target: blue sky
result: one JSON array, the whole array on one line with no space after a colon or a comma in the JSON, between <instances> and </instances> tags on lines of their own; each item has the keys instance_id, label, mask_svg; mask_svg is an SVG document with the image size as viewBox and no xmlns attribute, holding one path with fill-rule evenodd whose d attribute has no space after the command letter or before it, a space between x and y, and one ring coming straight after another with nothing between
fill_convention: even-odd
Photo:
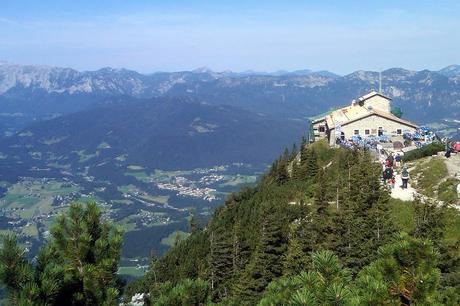
<instances>
[{"instance_id":1,"label":"blue sky","mask_svg":"<svg viewBox=\"0 0 460 306\"><path fill-rule=\"evenodd\" d=\"M451 64L460 64L460 1L451 0L425 1L400 0L374 1L294 1L184 0L152 1L118 0L40 1L0 0L0 59L19 64L40 64L70 67L80 70L92 70L107 66L128 68L143 72L188 70L205 65L214 70L254 70L265 71L305 69L324 70L345 74L357 70L375 70L399 67L416 70L425 69L435 70Z\"/></svg>"}]
</instances>

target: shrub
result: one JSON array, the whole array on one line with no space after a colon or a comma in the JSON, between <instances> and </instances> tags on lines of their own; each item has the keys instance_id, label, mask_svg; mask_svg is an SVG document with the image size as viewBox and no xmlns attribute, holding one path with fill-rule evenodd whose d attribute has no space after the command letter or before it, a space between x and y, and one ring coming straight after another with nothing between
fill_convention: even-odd
<instances>
[{"instance_id":1,"label":"shrub","mask_svg":"<svg viewBox=\"0 0 460 306\"><path fill-rule=\"evenodd\" d=\"M392 107L391 109L391 113L397 117L400 118L402 117L403 113L400 107Z\"/></svg>"},{"instance_id":2,"label":"shrub","mask_svg":"<svg viewBox=\"0 0 460 306\"><path fill-rule=\"evenodd\" d=\"M432 143L417 149L408 152L403 156L402 160L405 162L410 161L437 154L439 152L444 150L445 146L441 143Z\"/></svg>"},{"instance_id":3,"label":"shrub","mask_svg":"<svg viewBox=\"0 0 460 306\"><path fill-rule=\"evenodd\" d=\"M158 283L153 286L150 292L151 305L205 305L208 301L210 286L206 281L199 279L193 280L189 279L185 279L176 284L171 283L173 282Z\"/></svg>"}]
</instances>

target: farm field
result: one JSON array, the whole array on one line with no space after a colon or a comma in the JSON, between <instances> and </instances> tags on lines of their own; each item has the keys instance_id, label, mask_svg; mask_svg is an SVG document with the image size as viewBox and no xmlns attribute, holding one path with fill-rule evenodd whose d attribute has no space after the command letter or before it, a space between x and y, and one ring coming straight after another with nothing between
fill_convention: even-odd
<instances>
[{"instance_id":1,"label":"farm field","mask_svg":"<svg viewBox=\"0 0 460 306\"><path fill-rule=\"evenodd\" d=\"M103 218L111 220L120 227L129 238L130 243L123 246L123 257L128 259L133 258L145 258L152 251L160 255L178 241L187 237L189 218L192 213L204 224L218 204L222 202L226 194L243 186L256 183L257 176L267 166L255 167L243 164L224 165L200 169L167 171L159 169L150 170L141 165L128 165L106 177L99 174L97 166L80 168L74 174L69 173L71 166L54 161L47 164L59 173L54 177L47 177L34 171L29 172L36 177L22 177L15 182L0 181L0 215L5 218L0 224L0 233L14 232L22 243L30 252L31 257L47 235L57 215L67 209L72 202L81 202L96 201L102 208ZM137 277L144 272L127 264L119 273ZM78 157L78 162L92 158L90 153L82 152L74 152Z\"/></svg>"}]
</instances>

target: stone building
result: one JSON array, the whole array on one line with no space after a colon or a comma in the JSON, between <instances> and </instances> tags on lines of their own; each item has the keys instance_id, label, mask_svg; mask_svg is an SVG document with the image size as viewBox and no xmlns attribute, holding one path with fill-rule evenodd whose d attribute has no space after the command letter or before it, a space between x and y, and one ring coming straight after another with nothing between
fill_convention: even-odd
<instances>
[{"instance_id":1,"label":"stone building","mask_svg":"<svg viewBox=\"0 0 460 306\"><path fill-rule=\"evenodd\" d=\"M391 113L391 99L383 94L373 91L352 101L350 105L315 117L310 119L312 128L310 137L311 141L316 141L320 139L327 139L330 145L334 146L339 140L344 141L349 141L354 136L359 136L363 138L374 136L380 136L384 135L392 139L401 140L404 132L413 132L418 128L416 124L399 118Z\"/></svg>"}]
</instances>

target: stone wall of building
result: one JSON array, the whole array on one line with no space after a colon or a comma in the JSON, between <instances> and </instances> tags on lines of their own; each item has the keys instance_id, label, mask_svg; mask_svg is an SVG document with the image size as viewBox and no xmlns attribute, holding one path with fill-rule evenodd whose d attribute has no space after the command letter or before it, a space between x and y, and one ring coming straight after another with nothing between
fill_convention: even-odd
<instances>
[{"instance_id":1,"label":"stone wall of building","mask_svg":"<svg viewBox=\"0 0 460 306\"><path fill-rule=\"evenodd\" d=\"M370 116L345 125L341 127L341 132L343 132L346 140L350 139L354 135L359 135L362 137L366 137L371 135L378 136L379 127L383 129L383 134L390 136L394 135L398 135L398 130L400 130L400 135L406 131L414 132L415 128L404 124L399 122L394 121L374 114ZM335 130L332 130L330 137L330 144L334 146L336 138ZM367 130L369 133L365 134ZM357 131L358 133L354 132Z\"/></svg>"},{"instance_id":2,"label":"stone wall of building","mask_svg":"<svg viewBox=\"0 0 460 306\"><path fill-rule=\"evenodd\" d=\"M364 107L368 108L369 106L373 109L376 109L385 112L390 113L391 109L390 100L387 99L378 95L376 95L364 101Z\"/></svg>"},{"instance_id":3,"label":"stone wall of building","mask_svg":"<svg viewBox=\"0 0 460 306\"><path fill-rule=\"evenodd\" d=\"M327 127L326 120L321 120L312 124L314 136L314 141L316 141L322 139L327 138L327 132L328 128Z\"/></svg>"}]
</instances>

